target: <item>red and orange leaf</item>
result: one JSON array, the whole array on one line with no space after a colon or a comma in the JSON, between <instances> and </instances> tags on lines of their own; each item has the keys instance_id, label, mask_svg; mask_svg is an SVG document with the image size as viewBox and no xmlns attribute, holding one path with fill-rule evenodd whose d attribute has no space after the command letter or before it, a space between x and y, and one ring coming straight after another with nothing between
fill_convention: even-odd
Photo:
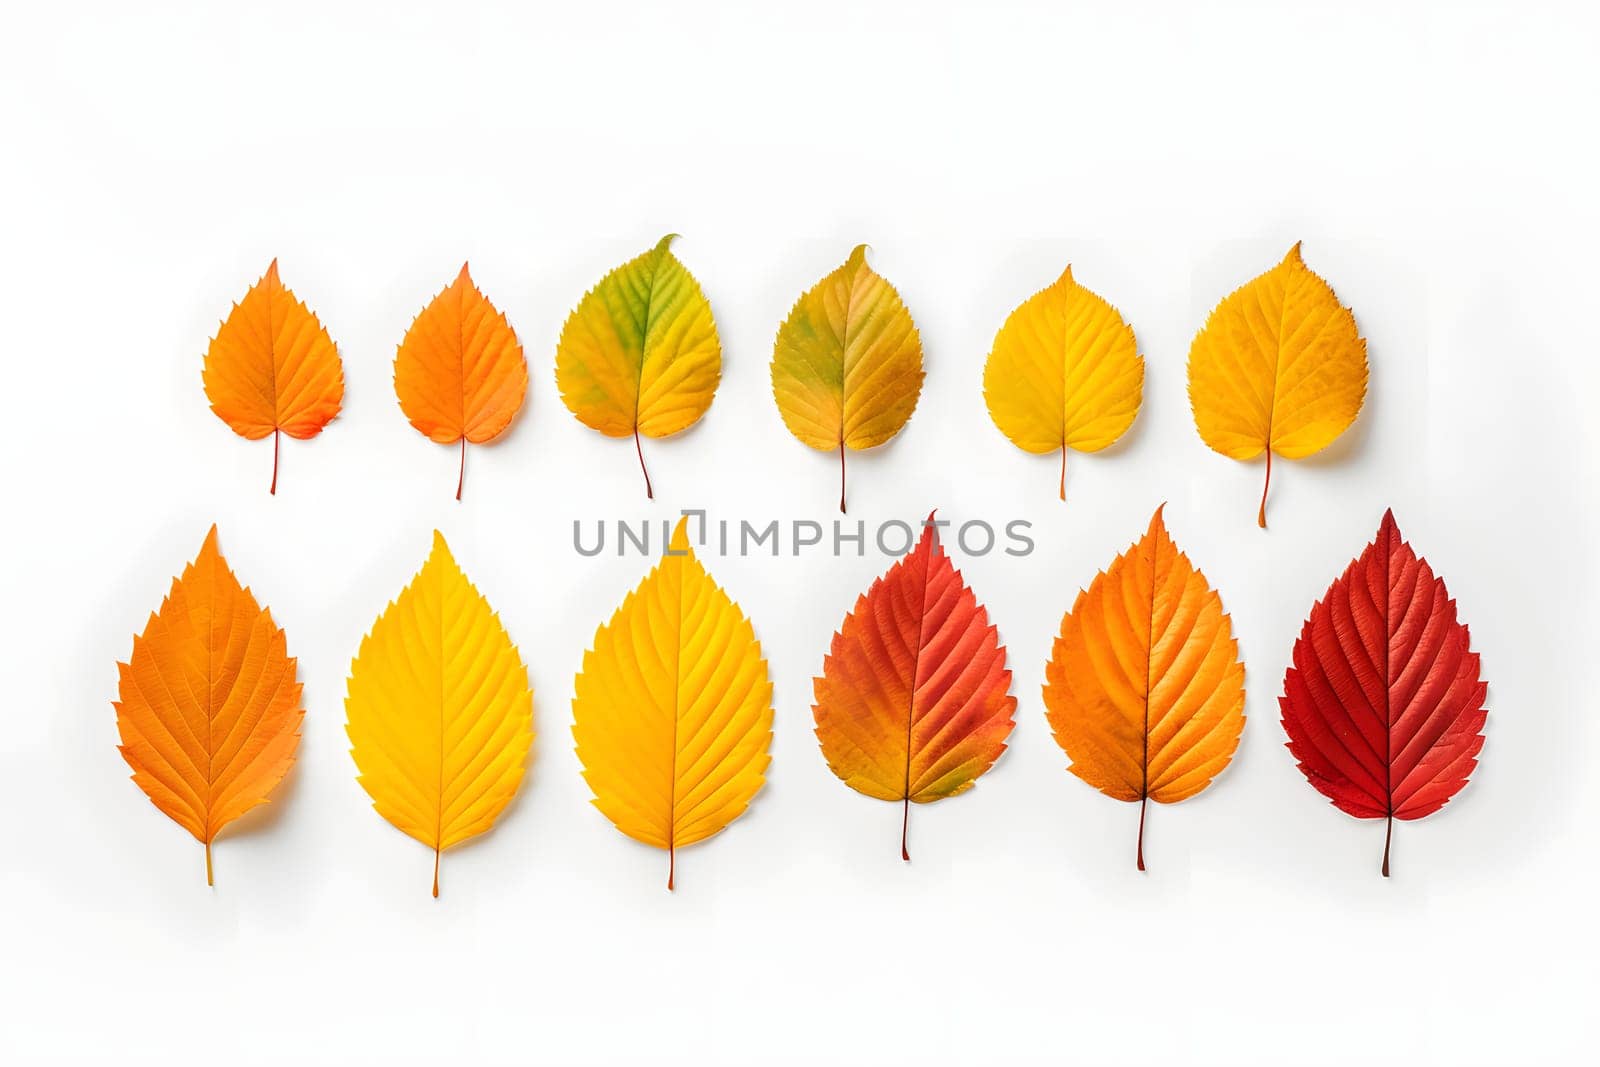
<instances>
[{"instance_id":1,"label":"red and orange leaf","mask_svg":"<svg viewBox=\"0 0 1600 1067\"><path fill-rule=\"evenodd\" d=\"M420 312L400 343L394 365L394 386L403 412L417 430L439 444L460 444L462 462L455 499L461 499L467 443L484 444L504 433L524 403L529 376L521 345L506 318L474 284L464 263L458 276Z\"/></svg>"},{"instance_id":2,"label":"red and orange leaf","mask_svg":"<svg viewBox=\"0 0 1600 1067\"><path fill-rule=\"evenodd\" d=\"M903 803L901 854L907 861L906 834L910 803L928 803L970 789L1005 750L1017 700L1009 694L1011 675L995 627L941 546L931 514L915 550L894 564L857 602L834 637L820 677L814 679L816 733L828 765L842 781L867 796Z\"/></svg>"},{"instance_id":3,"label":"red and orange leaf","mask_svg":"<svg viewBox=\"0 0 1600 1067\"><path fill-rule=\"evenodd\" d=\"M281 433L301 440L316 436L341 410L344 387L342 364L333 341L316 316L281 283L275 258L262 278L235 305L208 348L203 367L203 385L213 411L238 434L252 441L274 435L274 465L270 492L275 494L278 470L278 446Z\"/></svg>"},{"instance_id":4,"label":"red and orange leaf","mask_svg":"<svg viewBox=\"0 0 1600 1067\"><path fill-rule=\"evenodd\" d=\"M1314 606L1295 645L1280 704L1287 745L1308 781L1343 811L1358 818L1387 820L1381 874L1389 876L1393 820L1417 820L1442 808L1467 782L1484 742L1486 684L1481 680L1479 656L1471 650L1468 627L1460 622L1444 583L1402 538L1391 511L1386 511L1376 537Z\"/></svg>"},{"instance_id":5,"label":"red and orange leaf","mask_svg":"<svg viewBox=\"0 0 1600 1067\"><path fill-rule=\"evenodd\" d=\"M157 807L204 844L208 885L212 883L211 843L223 826L265 801L294 761L302 718L296 660L287 655L284 634L246 588L242 588L218 551L216 526L211 527L198 556L174 582L158 613L151 615L142 635L136 636L129 663L119 663L119 700L115 703L122 755L134 771L133 779Z\"/></svg>"},{"instance_id":6,"label":"red and orange leaf","mask_svg":"<svg viewBox=\"0 0 1600 1067\"><path fill-rule=\"evenodd\" d=\"M1201 792L1230 763L1244 727L1244 668L1220 597L1169 536L1159 507L1144 537L1095 578L1064 617L1046 672L1044 699L1053 736L1072 761L1068 770L1112 798L1141 804L1135 865L1144 871L1143 842L1146 802L1175 803Z\"/></svg>"}]
</instances>

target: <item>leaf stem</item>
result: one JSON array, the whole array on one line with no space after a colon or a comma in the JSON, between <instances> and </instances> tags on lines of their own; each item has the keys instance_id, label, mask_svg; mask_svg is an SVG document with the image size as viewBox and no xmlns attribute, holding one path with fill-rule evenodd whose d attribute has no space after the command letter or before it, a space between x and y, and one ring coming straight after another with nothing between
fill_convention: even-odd
<instances>
[{"instance_id":1,"label":"leaf stem","mask_svg":"<svg viewBox=\"0 0 1600 1067\"><path fill-rule=\"evenodd\" d=\"M675 845L669 844L669 875L667 885L669 892L674 891L675 885Z\"/></svg>"},{"instance_id":2,"label":"leaf stem","mask_svg":"<svg viewBox=\"0 0 1600 1067\"><path fill-rule=\"evenodd\" d=\"M279 463L279 448L281 432L280 428L274 427L274 454L272 479L268 494L275 495L278 477Z\"/></svg>"},{"instance_id":3,"label":"leaf stem","mask_svg":"<svg viewBox=\"0 0 1600 1067\"><path fill-rule=\"evenodd\" d=\"M841 437L839 452L840 464L840 510L841 514L846 514L846 509L845 452L846 445Z\"/></svg>"},{"instance_id":4,"label":"leaf stem","mask_svg":"<svg viewBox=\"0 0 1600 1067\"><path fill-rule=\"evenodd\" d=\"M466 446L467 440L464 434L460 439L460 464L458 476L458 486L456 491L455 498L459 502L462 498L462 492L464 484L464 472L466 453Z\"/></svg>"},{"instance_id":5,"label":"leaf stem","mask_svg":"<svg viewBox=\"0 0 1600 1067\"><path fill-rule=\"evenodd\" d=\"M1390 852L1392 839L1393 817L1392 812L1386 819L1386 832L1381 871L1382 876L1386 878L1390 877Z\"/></svg>"},{"instance_id":6,"label":"leaf stem","mask_svg":"<svg viewBox=\"0 0 1600 1067\"><path fill-rule=\"evenodd\" d=\"M647 494L647 498L653 500L653 489L642 452L642 447L639 433L637 425L635 425L633 435L640 464L646 482Z\"/></svg>"},{"instance_id":7,"label":"leaf stem","mask_svg":"<svg viewBox=\"0 0 1600 1067\"><path fill-rule=\"evenodd\" d=\"M902 860L907 862L911 861L909 855L907 848L907 840L909 816L909 797L906 797L903 802L903 815L901 849Z\"/></svg>"},{"instance_id":8,"label":"leaf stem","mask_svg":"<svg viewBox=\"0 0 1600 1067\"><path fill-rule=\"evenodd\" d=\"M1067 460L1067 447L1064 442L1061 449L1061 461L1060 474L1059 497L1060 501L1065 502L1065 479Z\"/></svg>"},{"instance_id":9,"label":"leaf stem","mask_svg":"<svg viewBox=\"0 0 1600 1067\"><path fill-rule=\"evenodd\" d=\"M439 897L439 879L440 857L441 849L436 846L435 853L435 862L433 876L432 896L436 899Z\"/></svg>"},{"instance_id":10,"label":"leaf stem","mask_svg":"<svg viewBox=\"0 0 1600 1067\"><path fill-rule=\"evenodd\" d=\"M1267 526L1265 515L1265 505L1269 488L1272 468L1272 450L1269 444L1267 449L1265 478L1258 516L1258 526L1264 530Z\"/></svg>"},{"instance_id":11,"label":"leaf stem","mask_svg":"<svg viewBox=\"0 0 1600 1067\"><path fill-rule=\"evenodd\" d=\"M204 844L207 883L208 887L214 887L214 883L212 859L211 843L208 839Z\"/></svg>"},{"instance_id":12,"label":"leaf stem","mask_svg":"<svg viewBox=\"0 0 1600 1067\"><path fill-rule=\"evenodd\" d=\"M1147 792L1141 799L1141 803L1136 854L1136 869L1142 872L1146 870L1142 849L1145 823L1145 818L1148 801Z\"/></svg>"}]
</instances>

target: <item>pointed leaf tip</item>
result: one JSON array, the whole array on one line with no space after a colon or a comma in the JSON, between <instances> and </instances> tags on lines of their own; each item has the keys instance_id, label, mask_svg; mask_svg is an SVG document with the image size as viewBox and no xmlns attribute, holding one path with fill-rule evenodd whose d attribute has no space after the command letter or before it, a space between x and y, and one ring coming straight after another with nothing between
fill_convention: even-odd
<instances>
[{"instance_id":1,"label":"pointed leaf tip","mask_svg":"<svg viewBox=\"0 0 1600 1067\"><path fill-rule=\"evenodd\" d=\"M1072 265L1069 262L1059 277L1056 284L1061 285L1071 285L1075 284Z\"/></svg>"},{"instance_id":2,"label":"pointed leaf tip","mask_svg":"<svg viewBox=\"0 0 1600 1067\"><path fill-rule=\"evenodd\" d=\"M660 252L665 252L670 251L671 244L682 235L675 232L670 232L661 237L654 247L653 251Z\"/></svg>"},{"instance_id":3,"label":"pointed leaf tip","mask_svg":"<svg viewBox=\"0 0 1600 1067\"><path fill-rule=\"evenodd\" d=\"M1284 258L1284 263L1297 263L1303 265L1302 242L1297 241L1286 254Z\"/></svg>"},{"instance_id":4,"label":"pointed leaf tip","mask_svg":"<svg viewBox=\"0 0 1600 1067\"><path fill-rule=\"evenodd\" d=\"M847 258L846 266L858 266L864 264L865 255L868 248L867 243L862 243L855 246Z\"/></svg>"}]
</instances>

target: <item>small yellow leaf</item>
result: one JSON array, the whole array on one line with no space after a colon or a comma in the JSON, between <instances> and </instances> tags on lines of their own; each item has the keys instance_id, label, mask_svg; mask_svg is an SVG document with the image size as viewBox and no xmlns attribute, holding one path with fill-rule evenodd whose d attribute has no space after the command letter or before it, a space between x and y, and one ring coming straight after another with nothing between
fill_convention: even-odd
<instances>
[{"instance_id":1,"label":"small yellow leaf","mask_svg":"<svg viewBox=\"0 0 1600 1067\"><path fill-rule=\"evenodd\" d=\"M1070 265L1055 283L1031 297L1011 313L997 335L984 369L984 396L995 425L1018 447L1035 455L1061 450L1060 498L1064 500L1067 449L1093 453L1110 445L1126 432L1140 409L1144 370L1132 330L1114 307L1073 279Z\"/></svg>"},{"instance_id":2,"label":"small yellow leaf","mask_svg":"<svg viewBox=\"0 0 1600 1067\"><path fill-rule=\"evenodd\" d=\"M1298 242L1278 265L1230 294L1215 308L1192 344L1188 367L1190 399L1198 432L1208 446L1231 459L1248 460L1266 451L1266 476L1257 523L1265 528L1265 506L1273 453L1290 460L1305 457L1326 448L1354 421L1363 404L1368 377L1365 340L1359 336L1351 310L1340 303L1329 284L1305 265Z\"/></svg>"},{"instance_id":3,"label":"small yellow leaf","mask_svg":"<svg viewBox=\"0 0 1600 1067\"><path fill-rule=\"evenodd\" d=\"M378 618L353 661L346 693L347 729L361 784L384 819L435 851L433 895L438 896L439 853L489 829L521 783L532 738L532 697L522 659L491 607L458 567L441 535L435 531L433 549L422 569Z\"/></svg>"},{"instance_id":4,"label":"small yellow leaf","mask_svg":"<svg viewBox=\"0 0 1600 1067\"><path fill-rule=\"evenodd\" d=\"M638 436L658 438L674 435L695 423L708 410L720 381L721 349L711 308L698 283L668 247L676 235L667 235L652 249L609 272L580 302L563 327L556 355L557 384L566 407L584 424L608 436L634 438L649 497L654 497Z\"/></svg>"},{"instance_id":5,"label":"small yellow leaf","mask_svg":"<svg viewBox=\"0 0 1600 1067\"><path fill-rule=\"evenodd\" d=\"M710 577L689 547L685 520L679 520L665 556L598 631L575 682L573 736L595 804L626 836L669 852L668 890L674 886L676 850L717 833L742 813L763 784L772 734L773 709L767 667L749 620Z\"/></svg>"},{"instance_id":6,"label":"small yellow leaf","mask_svg":"<svg viewBox=\"0 0 1600 1067\"><path fill-rule=\"evenodd\" d=\"M840 510L845 511L844 473L845 449L861 450L882 444L899 433L916 407L924 377L921 341L909 311L894 288L865 263L865 244L853 249L846 263L801 295L778 332L771 368L773 393L786 426L794 436L814 449L838 452L840 464Z\"/></svg>"}]
</instances>

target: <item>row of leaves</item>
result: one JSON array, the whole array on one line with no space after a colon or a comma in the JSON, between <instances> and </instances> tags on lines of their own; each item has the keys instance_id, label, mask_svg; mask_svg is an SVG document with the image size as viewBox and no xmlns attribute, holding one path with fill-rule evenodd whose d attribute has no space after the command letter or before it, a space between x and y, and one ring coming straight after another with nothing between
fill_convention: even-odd
<instances>
[{"instance_id":1,"label":"row of leaves","mask_svg":"<svg viewBox=\"0 0 1600 1067\"><path fill-rule=\"evenodd\" d=\"M575 681L572 736L596 805L623 834L668 852L668 889L674 885L676 851L717 833L741 814L764 784L773 719L772 685L752 624L697 560L681 520L662 559L597 632ZM1289 747L1308 781L1347 814L1387 822L1382 871L1387 877L1393 820L1414 820L1438 810L1466 783L1483 743L1485 684L1453 599L1386 512L1376 537L1314 605L1296 643L1279 702ZM1244 669L1221 598L1173 541L1158 508L1145 535L1097 575L1062 619L1042 690L1048 722L1075 775L1112 798L1141 804L1136 862L1142 868L1146 802L1177 803L1204 790L1232 759L1244 725ZM346 726L360 782L384 819L433 850L435 897L441 852L489 829L521 784L533 734L531 693L524 663L496 615L435 532L432 555L362 640L347 681ZM987 614L940 544L931 518L915 548L875 581L843 620L814 684L816 735L830 769L853 790L903 806L902 859L910 808L970 789L1004 751L1016 710L1006 652ZM222 560L214 527L120 667L119 748L149 799L204 844L208 884L212 879L211 843L224 826L267 798L295 759L303 715L297 669L282 632Z\"/></svg>"},{"instance_id":2,"label":"row of leaves","mask_svg":"<svg viewBox=\"0 0 1600 1067\"><path fill-rule=\"evenodd\" d=\"M1269 486L1272 455L1298 459L1325 448L1354 421L1363 403L1368 377L1365 340L1328 283L1305 266L1297 243L1280 264L1239 288L1218 305L1192 343L1188 390L1196 426L1207 446L1238 461L1266 454ZM640 437L663 438L693 426L708 410L721 378L721 349L711 307L696 280L670 250L671 236L609 273L583 297L564 325L555 355L556 381L566 406L582 423L612 438L633 438L649 496L653 496ZM843 264L801 295L778 332L771 364L772 390L785 425L804 444L840 457L840 511L845 509L845 453L882 445L900 432L918 403L924 376L921 337L895 288L867 265L862 245ZM1060 496L1064 501L1067 451L1101 451L1127 432L1141 405L1145 365L1131 328L1112 305L1074 280L1070 265L1057 281L1015 308L998 332L984 370L984 400L998 429L1029 453L1061 452ZM279 436L312 438L341 410L344 374L335 344L317 318L280 282L276 261L223 322L204 360L203 383L214 412L246 439L274 438L273 493L276 485ZM474 284L464 264L458 277L420 312L398 346L393 382L401 409L414 427L435 442L460 446L462 490L467 443L484 444L505 432L524 403L529 375L522 347L507 320ZM1266 485L1257 519L1265 527Z\"/></svg>"}]
</instances>

